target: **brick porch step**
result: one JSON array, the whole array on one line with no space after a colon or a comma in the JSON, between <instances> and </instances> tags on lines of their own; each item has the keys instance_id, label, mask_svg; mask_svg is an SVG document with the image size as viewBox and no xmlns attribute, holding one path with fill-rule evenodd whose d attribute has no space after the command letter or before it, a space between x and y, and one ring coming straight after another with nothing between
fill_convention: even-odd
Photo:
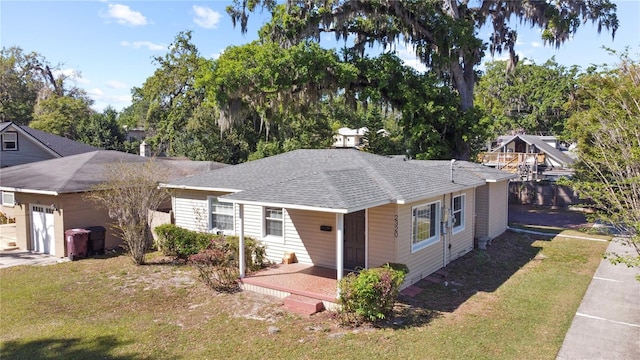
<instances>
[{"instance_id":1,"label":"brick porch step","mask_svg":"<svg viewBox=\"0 0 640 360\"><path fill-rule=\"evenodd\" d=\"M299 295L292 294L284 298L284 308L289 311L297 313L303 315L311 315L324 310L324 303L320 300L311 298Z\"/></svg>"}]
</instances>

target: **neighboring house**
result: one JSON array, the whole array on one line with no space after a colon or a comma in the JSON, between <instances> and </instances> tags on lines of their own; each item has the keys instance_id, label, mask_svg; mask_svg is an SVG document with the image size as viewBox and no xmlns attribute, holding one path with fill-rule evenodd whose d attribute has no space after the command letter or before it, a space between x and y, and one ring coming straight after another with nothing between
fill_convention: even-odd
<instances>
[{"instance_id":1,"label":"neighboring house","mask_svg":"<svg viewBox=\"0 0 640 360\"><path fill-rule=\"evenodd\" d=\"M162 186L174 189L173 206L176 225L187 229L239 235L242 243L245 236L257 239L265 246L268 259L279 263L287 253L294 252L298 262L337 270L337 279L341 278L346 270L376 267L389 262L404 263L411 269L404 287L412 284L474 249L474 238L487 240L502 234L507 228L507 185L513 174L469 162L403 160L354 150L325 149L321 150L298 150L172 181ZM241 263L241 277L245 273Z\"/></svg>"},{"instance_id":2,"label":"neighboring house","mask_svg":"<svg viewBox=\"0 0 640 360\"><path fill-rule=\"evenodd\" d=\"M485 165L511 172L520 176L521 180L555 179L560 176L570 176L574 173L571 168L575 161L575 159L568 155L560 149L557 140L553 137L518 134L513 136L504 136L499 138L495 148L489 152L480 154L478 160Z\"/></svg>"},{"instance_id":3,"label":"neighboring house","mask_svg":"<svg viewBox=\"0 0 640 360\"><path fill-rule=\"evenodd\" d=\"M18 125L11 122L0 123L0 139L2 143L0 150L0 166L1 168L57 158L85 153L98 150L98 148L62 137L27 127L23 125Z\"/></svg>"},{"instance_id":4,"label":"neighboring house","mask_svg":"<svg viewBox=\"0 0 640 360\"><path fill-rule=\"evenodd\" d=\"M15 219L17 237L16 242L19 248L62 257L66 256L64 232L69 229L102 226L107 229L105 243L105 248L113 248L121 243L120 238L111 230L109 225L112 221L108 215L108 211L97 207L95 203L85 200L83 195L96 185L105 181L103 173L106 165L121 163L142 164L152 160L141 156L114 151L99 150L82 154L5 168L0 171L0 189L2 193L2 212ZM200 162L165 158L153 160L166 168L167 175L172 179L209 171L226 165L213 162Z\"/></svg>"},{"instance_id":5,"label":"neighboring house","mask_svg":"<svg viewBox=\"0 0 640 360\"><path fill-rule=\"evenodd\" d=\"M133 142L138 141L142 141L146 139L147 133L145 129L146 128L140 127L129 129L125 124L124 128L126 132L126 137L127 141Z\"/></svg>"},{"instance_id":6,"label":"neighboring house","mask_svg":"<svg viewBox=\"0 0 640 360\"><path fill-rule=\"evenodd\" d=\"M359 148L365 145L366 139L366 134L369 130L365 127L357 129L352 129L344 127L337 130L337 134L334 137L334 142L332 147L337 148Z\"/></svg>"}]
</instances>

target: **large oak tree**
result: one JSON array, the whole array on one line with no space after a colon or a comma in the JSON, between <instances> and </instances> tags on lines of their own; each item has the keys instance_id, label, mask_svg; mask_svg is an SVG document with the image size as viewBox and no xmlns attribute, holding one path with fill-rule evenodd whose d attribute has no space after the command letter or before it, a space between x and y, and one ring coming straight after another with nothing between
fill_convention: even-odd
<instances>
[{"instance_id":1,"label":"large oak tree","mask_svg":"<svg viewBox=\"0 0 640 360\"><path fill-rule=\"evenodd\" d=\"M246 31L250 12L264 7L272 12L272 22L263 28L261 36L268 36L285 47L310 39L319 41L322 33L334 33L337 39L353 39L353 47L363 53L367 45L375 44L392 45L402 40L411 45L422 62L458 93L461 111L471 111L474 103L473 97L476 78L476 67L481 61L487 49L492 53L508 52L509 56L509 68L514 67L519 62L515 50L517 32L509 26L511 19L542 29L542 38L546 44L558 47L575 33L581 25L587 22L596 23L599 32L603 27L614 34L618 27L615 5L608 0L581 1L575 0L514 1L424 0L405 1L391 0L286 0L284 6L278 0L234 0L234 4L227 9L235 24L239 24L242 31ZM469 158L471 152L469 144L459 144L452 155L459 158ZM489 39L481 39L478 30L488 23L493 31Z\"/></svg>"}]
</instances>

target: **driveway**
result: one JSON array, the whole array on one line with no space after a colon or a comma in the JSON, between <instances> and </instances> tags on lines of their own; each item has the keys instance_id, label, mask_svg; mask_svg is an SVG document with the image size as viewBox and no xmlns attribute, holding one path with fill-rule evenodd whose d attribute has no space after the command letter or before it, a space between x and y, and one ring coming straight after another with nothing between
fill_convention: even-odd
<instances>
[{"instance_id":1,"label":"driveway","mask_svg":"<svg viewBox=\"0 0 640 360\"><path fill-rule=\"evenodd\" d=\"M594 225L587 221L585 213L581 211L558 208L553 209L551 208L526 205L509 204L509 223L515 223L523 225L543 226L567 229L579 230L592 227Z\"/></svg>"},{"instance_id":2,"label":"driveway","mask_svg":"<svg viewBox=\"0 0 640 360\"><path fill-rule=\"evenodd\" d=\"M68 261L68 258L61 258L45 254L35 253L21 249L19 249L15 246L16 234L16 229L15 224L2 224L0 227L0 268L3 268L20 265L48 265Z\"/></svg>"},{"instance_id":3,"label":"driveway","mask_svg":"<svg viewBox=\"0 0 640 360\"><path fill-rule=\"evenodd\" d=\"M17 250L4 250L0 251L0 268L22 265L49 265L69 261L69 258L60 258L55 256L44 254L35 253L19 249Z\"/></svg>"}]
</instances>

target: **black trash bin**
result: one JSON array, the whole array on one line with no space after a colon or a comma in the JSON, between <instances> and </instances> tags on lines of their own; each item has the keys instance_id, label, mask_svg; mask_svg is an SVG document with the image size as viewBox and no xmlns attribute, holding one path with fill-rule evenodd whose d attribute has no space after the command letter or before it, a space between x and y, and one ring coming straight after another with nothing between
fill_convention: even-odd
<instances>
[{"instance_id":1,"label":"black trash bin","mask_svg":"<svg viewBox=\"0 0 640 360\"><path fill-rule=\"evenodd\" d=\"M67 248L67 255L72 262L80 258L86 258L88 255L88 238L89 232L85 229L77 229L69 229L65 231L65 236Z\"/></svg>"},{"instance_id":2,"label":"black trash bin","mask_svg":"<svg viewBox=\"0 0 640 360\"><path fill-rule=\"evenodd\" d=\"M106 229L101 226L92 226L85 229L89 231L88 240L88 250L90 255L94 255L98 254L103 255L105 254L105 239Z\"/></svg>"}]
</instances>

